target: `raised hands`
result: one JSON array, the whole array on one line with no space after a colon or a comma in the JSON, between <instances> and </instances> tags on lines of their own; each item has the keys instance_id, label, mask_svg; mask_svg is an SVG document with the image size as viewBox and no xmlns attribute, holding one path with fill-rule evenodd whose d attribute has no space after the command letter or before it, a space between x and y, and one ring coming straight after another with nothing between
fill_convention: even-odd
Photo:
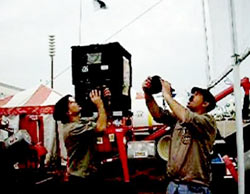
<instances>
[{"instance_id":1,"label":"raised hands","mask_svg":"<svg viewBox=\"0 0 250 194\"><path fill-rule=\"evenodd\" d=\"M171 85L168 81L161 79L162 88L162 92L165 97L166 94L172 96L172 92Z\"/></svg>"},{"instance_id":2,"label":"raised hands","mask_svg":"<svg viewBox=\"0 0 250 194\"><path fill-rule=\"evenodd\" d=\"M111 90L110 92L109 88L105 88L103 91L103 96L107 98L111 97Z\"/></svg>"},{"instance_id":3,"label":"raised hands","mask_svg":"<svg viewBox=\"0 0 250 194\"><path fill-rule=\"evenodd\" d=\"M92 90L89 95L92 102L98 107L104 104L103 103L103 102L101 98L101 91L100 91L96 89L94 90Z\"/></svg>"},{"instance_id":4,"label":"raised hands","mask_svg":"<svg viewBox=\"0 0 250 194\"><path fill-rule=\"evenodd\" d=\"M143 82L142 87L143 91L146 93L151 93L149 91L151 87L152 83L151 85L152 77L148 76L150 77L146 77L148 78Z\"/></svg>"}]
</instances>

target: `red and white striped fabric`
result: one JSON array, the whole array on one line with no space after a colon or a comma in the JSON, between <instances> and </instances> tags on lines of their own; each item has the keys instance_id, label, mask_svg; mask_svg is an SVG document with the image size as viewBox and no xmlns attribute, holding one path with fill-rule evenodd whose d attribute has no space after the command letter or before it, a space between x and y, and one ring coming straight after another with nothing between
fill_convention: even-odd
<instances>
[{"instance_id":1,"label":"red and white striped fabric","mask_svg":"<svg viewBox=\"0 0 250 194\"><path fill-rule=\"evenodd\" d=\"M40 86L29 89L26 90L18 93L12 96L7 97L1 100L0 101L0 115L13 115L22 114L22 113L39 115L42 114L51 114L53 111L54 104L62 97L62 95L51 89L43 85L40 85Z\"/></svg>"}]
</instances>

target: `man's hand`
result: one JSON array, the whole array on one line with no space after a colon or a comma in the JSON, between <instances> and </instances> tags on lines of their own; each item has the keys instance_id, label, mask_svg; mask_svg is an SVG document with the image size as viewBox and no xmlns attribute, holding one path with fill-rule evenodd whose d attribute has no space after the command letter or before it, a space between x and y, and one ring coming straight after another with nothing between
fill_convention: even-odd
<instances>
[{"instance_id":1,"label":"man's hand","mask_svg":"<svg viewBox=\"0 0 250 194\"><path fill-rule=\"evenodd\" d=\"M150 94L149 89L150 89L152 84L151 85L152 77L148 76L150 77L146 77L148 78L143 82L142 87L143 91L148 94Z\"/></svg>"},{"instance_id":2,"label":"man's hand","mask_svg":"<svg viewBox=\"0 0 250 194\"><path fill-rule=\"evenodd\" d=\"M107 116L106 112L104 108L103 100L101 98L101 91L94 89L96 90L92 90L89 95L92 102L96 105L98 112L98 118L96 124L97 124L96 129L96 131L100 132L105 130L107 126Z\"/></svg>"},{"instance_id":3,"label":"man's hand","mask_svg":"<svg viewBox=\"0 0 250 194\"><path fill-rule=\"evenodd\" d=\"M173 100L172 93L171 84L169 82L162 79L161 78L162 89L162 93L165 100L169 106L172 111L172 113L176 118L182 122L184 122L185 121L186 111L185 107L184 107L174 99Z\"/></svg>"},{"instance_id":4,"label":"man's hand","mask_svg":"<svg viewBox=\"0 0 250 194\"><path fill-rule=\"evenodd\" d=\"M171 85L169 82L162 79L161 78L162 89L162 93L164 97L167 95L168 95L172 96Z\"/></svg>"},{"instance_id":5,"label":"man's hand","mask_svg":"<svg viewBox=\"0 0 250 194\"><path fill-rule=\"evenodd\" d=\"M111 90L110 92L109 88L105 88L103 91L103 96L106 98L110 98L111 96Z\"/></svg>"},{"instance_id":6,"label":"man's hand","mask_svg":"<svg viewBox=\"0 0 250 194\"><path fill-rule=\"evenodd\" d=\"M98 107L103 106L103 102L101 98L101 92L95 89L96 90L92 90L89 95L92 102Z\"/></svg>"}]
</instances>

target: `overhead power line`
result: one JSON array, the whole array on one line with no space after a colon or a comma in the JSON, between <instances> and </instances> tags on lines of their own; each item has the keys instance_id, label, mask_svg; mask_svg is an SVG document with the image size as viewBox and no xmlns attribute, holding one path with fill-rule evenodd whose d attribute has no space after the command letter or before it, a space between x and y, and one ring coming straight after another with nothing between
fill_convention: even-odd
<instances>
[{"instance_id":1,"label":"overhead power line","mask_svg":"<svg viewBox=\"0 0 250 194\"><path fill-rule=\"evenodd\" d=\"M115 36L129 26L135 22L148 12L151 10L163 1L164 0L160 0L154 4L140 14L128 23L126 24L121 28L114 33L106 39L103 41L106 42Z\"/></svg>"}]
</instances>

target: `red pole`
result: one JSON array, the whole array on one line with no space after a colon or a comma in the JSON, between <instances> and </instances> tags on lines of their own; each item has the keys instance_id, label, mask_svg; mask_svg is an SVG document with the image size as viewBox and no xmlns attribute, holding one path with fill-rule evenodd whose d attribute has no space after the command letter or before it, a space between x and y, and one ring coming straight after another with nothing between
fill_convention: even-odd
<instances>
[{"instance_id":1,"label":"red pole","mask_svg":"<svg viewBox=\"0 0 250 194\"><path fill-rule=\"evenodd\" d=\"M154 140L159 137L160 137L166 133L168 129L167 126L163 126L163 127L157 130L157 131L152 134L147 136L144 140Z\"/></svg>"},{"instance_id":2,"label":"red pole","mask_svg":"<svg viewBox=\"0 0 250 194\"><path fill-rule=\"evenodd\" d=\"M215 96L216 101L218 101L230 94L234 91L233 85L232 85ZM245 77L242 79L241 80L241 85L243 88L246 94L249 94L250 86L249 78Z\"/></svg>"},{"instance_id":3,"label":"red pole","mask_svg":"<svg viewBox=\"0 0 250 194\"><path fill-rule=\"evenodd\" d=\"M228 169L236 182L238 182L238 173L235 168L232 162L228 156L226 154L225 156L224 154L223 159L225 163L226 168Z\"/></svg>"},{"instance_id":4,"label":"red pole","mask_svg":"<svg viewBox=\"0 0 250 194\"><path fill-rule=\"evenodd\" d=\"M123 141L124 141L124 130L121 128L119 128L115 130L115 132L117 140L118 149L119 153L122 166L124 178L125 183L126 182L130 182L128 166L128 161L125 145Z\"/></svg>"},{"instance_id":5,"label":"red pole","mask_svg":"<svg viewBox=\"0 0 250 194\"><path fill-rule=\"evenodd\" d=\"M233 86L230 86L230 87L224 90L215 96L216 101L218 101L230 94L234 91Z\"/></svg>"}]
</instances>

